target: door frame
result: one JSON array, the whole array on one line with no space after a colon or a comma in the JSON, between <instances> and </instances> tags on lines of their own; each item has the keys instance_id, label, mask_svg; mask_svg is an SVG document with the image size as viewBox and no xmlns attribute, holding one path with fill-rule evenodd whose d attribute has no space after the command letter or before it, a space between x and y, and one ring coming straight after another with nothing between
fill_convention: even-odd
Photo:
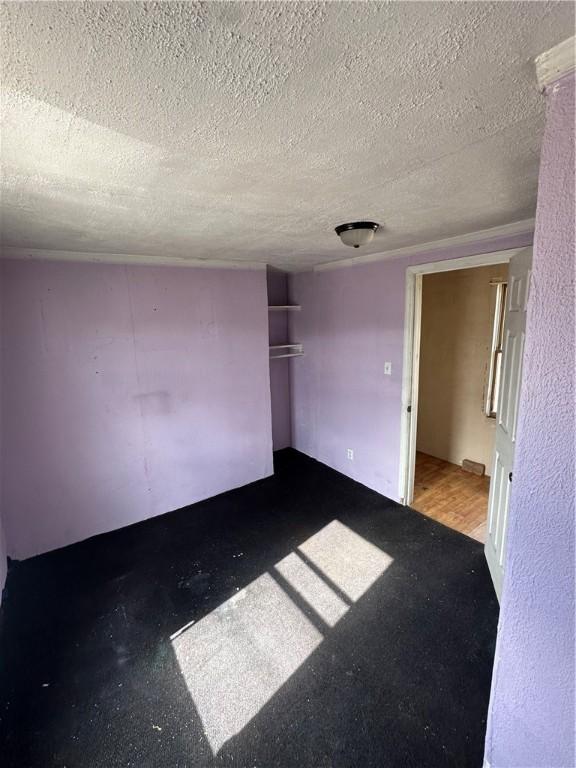
<instances>
[{"instance_id":1,"label":"door frame","mask_svg":"<svg viewBox=\"0 0 576 768\"><path fill-rule=\"evenodd\" d=\"M404 505L409 505L413 502L416 452L421 326L422 282L423 275L508 263L514 254L524 250L526 246L517 248L451 259L440 260L408 267L406 271L405 302L404 344L402 381L399 485L399 499Z\"/></svg>"}]
</instances>

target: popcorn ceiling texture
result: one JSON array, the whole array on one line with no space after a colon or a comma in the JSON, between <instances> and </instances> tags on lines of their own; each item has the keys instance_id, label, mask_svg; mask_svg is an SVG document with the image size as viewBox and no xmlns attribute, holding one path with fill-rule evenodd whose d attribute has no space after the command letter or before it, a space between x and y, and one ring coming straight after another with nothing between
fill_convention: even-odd
<instances>
[{"instance_id":1,"label":"popcorn ceiling texture","mask_svg":"<svg viewBox=\"0 0 576 768\"><path fill-rule=\"evenodd\" d=\"M574 188L575 138L574 130L575 82L574 74L549 87L546 128L542 152L538 197L531 290L528 314L518 432L509 521L507 558L486 745L486 761L494 768L533 766L569 768L575 765L574 738L575 671L574 666L575 631L574 570L575 483L574 416L575 291Z\"/></svg>"},{"instance_id":2,"label":"popcorn ceiling texture","mask_svg":"<svg viewBox=\"0 0 576 768\"><path fill-rule=\"evenodd\" d=\"M290 270L351 256L332 231L336 224L361 217L379 221L384 227L364 253L384 251L530 218L534 213L543 109L531 59L565 38L574 21L571 3L49 3L6 3L2 5L3 86L3 244L20 247L69 251L266 262Z\"/></svg>"}]
</instances>

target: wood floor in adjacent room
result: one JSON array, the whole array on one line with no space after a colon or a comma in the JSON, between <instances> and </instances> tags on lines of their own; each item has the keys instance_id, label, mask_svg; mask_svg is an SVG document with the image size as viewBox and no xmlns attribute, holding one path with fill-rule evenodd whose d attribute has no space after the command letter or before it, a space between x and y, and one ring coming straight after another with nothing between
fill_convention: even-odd
<instances>
[{"instance_id":1,"label":"wood floor in adjacent room","mask_svg":"<svg viewBox=\"0 0 576 768\"><path fill-rule=\"evenodd\" d=\"M442 523L483 543L486 538L486 527L489 487L490 479L486 476L479 477L465 471L460 467L438 458L417 451L416 460L414 495L412 508Z\"/></svg>"}]
</instances>

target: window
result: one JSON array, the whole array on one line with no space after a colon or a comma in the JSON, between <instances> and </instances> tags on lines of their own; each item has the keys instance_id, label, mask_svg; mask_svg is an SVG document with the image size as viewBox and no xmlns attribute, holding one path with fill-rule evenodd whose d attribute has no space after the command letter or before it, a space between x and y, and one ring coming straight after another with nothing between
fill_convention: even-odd
<instances>
[{"instance_id":1,"label":"window","mask_svg":"<svg viewBox=\"0 0 576 768\"><path fill-rule=\"evenodd\" d=\"M507 290L507 282L496 283L497 292L494 319L493 336L489 375L488 392L486 407L486 415L495 419L498 408L498 400L500 384L502 361L502 352L504 332L504 324Z\"/></svg>"}]
</instances>

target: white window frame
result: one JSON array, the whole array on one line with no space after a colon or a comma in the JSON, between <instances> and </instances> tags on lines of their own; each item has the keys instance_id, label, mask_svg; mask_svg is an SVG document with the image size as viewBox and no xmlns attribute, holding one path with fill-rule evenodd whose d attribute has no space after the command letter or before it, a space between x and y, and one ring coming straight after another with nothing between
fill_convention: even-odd
<instances>
[{"instance_id":1,"label":"white window frame","mask_svg":"<svg viewBox=\"0 0 576 768\"><path fill-rule=\"evenodd\" d=\"M497 373L501 371L502 361L503 328L506 308L507 290L507 281L505 280L493 284L496 286L496 297L493 324L493 330L490 354L488 384L486 393L485 414L488 418L496 418L496 410L497 406L496 402L497 394L496 388L497 382Z\"/></svg>"}]
</instances>

